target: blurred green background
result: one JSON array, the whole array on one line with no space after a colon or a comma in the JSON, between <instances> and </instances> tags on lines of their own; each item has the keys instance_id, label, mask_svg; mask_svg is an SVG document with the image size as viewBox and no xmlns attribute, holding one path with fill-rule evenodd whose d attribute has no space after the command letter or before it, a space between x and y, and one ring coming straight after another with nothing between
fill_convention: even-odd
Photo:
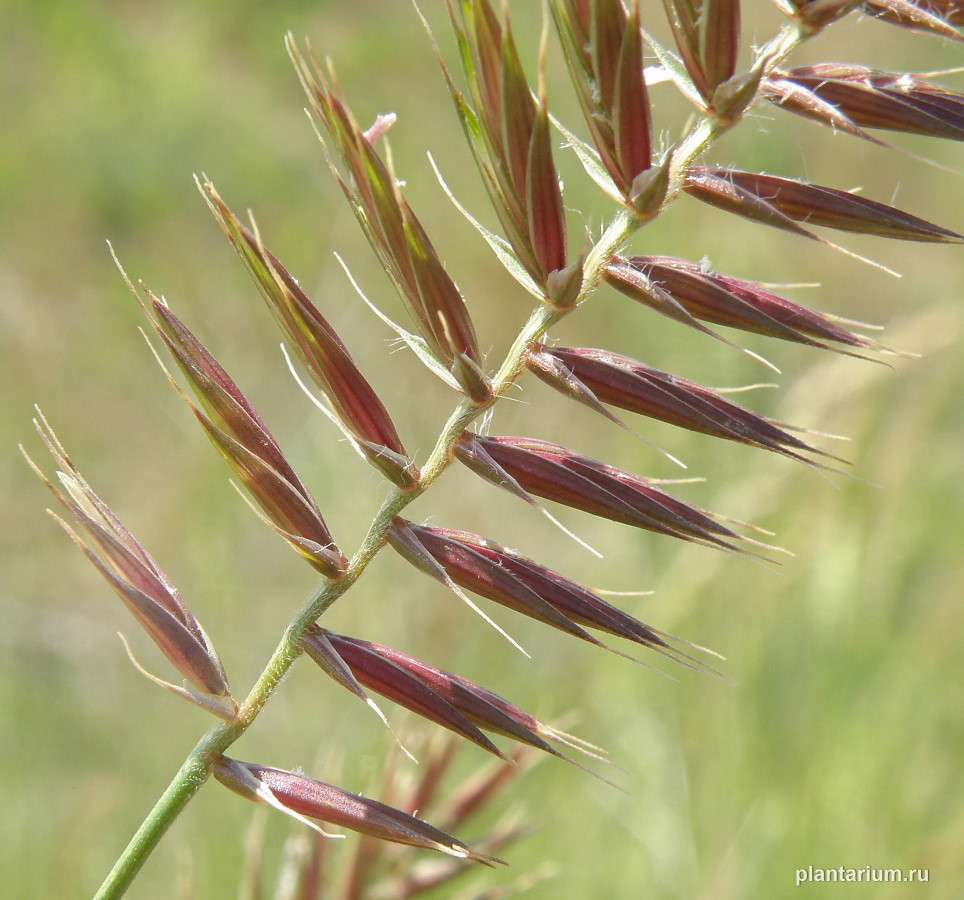
<instances>
[{"instance_id":1,"label":"blurred green background","mask_svg":"<svg viewBox=\"0 0 964 900\"><path fill-rule=\"evenodd\" d=\"M3 559L0 563L0 750L3 766L0 896L18 898L89 897L208 721L134 673L114 632L124 631L144 665L164 676L169 670L111 593L42 509L51 501L18 457L17 442L44 460L29 421L38 402L83 472L170 575L218 647L237 693L245 694L291 613L313 587L313 574L239 502L222 465L156 367L137 329L143 324L105 249L109 238L128 271L165 296L240 383L314 491L341 546L353 550L384 488L290 382L268 314L194 188L191 173L205 172L235 210L254 209L265 240L301 279L386 401L408 447L424 457L453 400L404 350L391 355L390 336L353 294L331 255L337 249L381 308L403 316L328 173L282 44L287 29L333 59L360 120L394 109L393 150L410 199L465 292L484 346L498 359L529 304L441 193L424 153L430 149L449 183L478 216L492 223L425 35L408 3L333 0L0 3L6 34L0 62L0 348ZM964 263L960 249L843 237L842 243L906 273L900 281L810 243L738 221L686 199L634 242L635 251L708 258L722 272L773 282L822 282L792 295L821 309L886 325L883 342L922 355L887 367L746 338L782 368L781 390L756 392L746 402L771 416L852 438L843 450L860 480L826 479L789 461L634 422L708 481L677 489L687 500L771 528L792 552L777 575L706 549L672 543L570 511L560 516L607 556L597 562L511 498L453 470L411 510L413 517L484 533L595 587L656 592L620 601L646 622L722 652L731 685L676 668L677 683L502 612L497 617L533 654L527 661L442 590L385 553L327 620L333 628L391 644L481 682L544 718L576 717L575 732L610 749L623 795L558 762L547 761L518 781L491 813L518 807L541 828L508 854L511 870L475 873L465 885L504 884L548 865L552 875L525 894L533 898L964 897L964 844L961 605L964 588L964 355L961 351ZM712 161L855 188L962 232L961 177L764 108L716 150ZM304 770L376 796L387 739L377 721L305 663L235 750L240 758ZM565 342L608 347L708 385L740 385L773 377L747 357L665 321L605 289L555 335ZM203 790L145 868L130 897L234 897L252 808L214 784ZM529 379L520 403L502 404L493 431L546 437L650 476L678 474L652 451ZM915 71L959 65L960 53L939 40L853 19L802 52L799 61L844 60ZM794 870L808 866L929 868L929 885L794 887ZM559 154L575 247L612 212L567 153ZM550 97L559 117L579 123L555 47L549 58ZM539 32L538 3L512 3L530 69ZM896 137L898 145L959 170L959 146ZM675 136L683 119L671 87L653 89L659 127ZM746 35L762 41L777 21L768 4L748 4ZM290 829L278 816L267 823L268 871ZM443 46L450 49L441 3L424 3ZM461 754L465 773L485 762L473 747Z\"/></svg>"}]
</instances>

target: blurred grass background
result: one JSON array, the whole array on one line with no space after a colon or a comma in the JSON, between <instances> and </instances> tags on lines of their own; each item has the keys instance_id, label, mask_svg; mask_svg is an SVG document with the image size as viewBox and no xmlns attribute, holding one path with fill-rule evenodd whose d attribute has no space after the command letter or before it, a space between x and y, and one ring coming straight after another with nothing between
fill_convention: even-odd
<instances>
[{"instance_id":1,"label":"blurred grass background","mask_svg":"<svg viewBox=\"0 0 964 900\"><path fill-rule=\"evenodd\" d=\"M18 458L18 441L43 458L29 421L39 402L81 469L171 576L217 645L238 694L245 693L313 578L236 498L221 464L163 379L137 332L142 320L106 253L108 237L132 276L144 278L197 331L259 409L316 495L343 550L356 546L383 488L290 383L267 312L197 195L190 173L204 171L234 208L255 210L265 239L307 287L385 399L411 451L425 454L452 401L404 351L387 358L389 336L352 293L330 253L339 250L375 301L395 315L400 309L328 174L281 42L289 29L332 58L361 120L390 109L400 114L391 143L411 201L464 289L483 341L497 356L529 305L441 194L424 154L431 149L448 181L477 214L492 223L422 29L408 3L289 0L274 2L5 2L0 7L8 31L0 64L0 314L2 526L0 605L0 750L4 764L0 864L4 898L88 897L208 722L133 672L114 633L123 629L149 668L167 670L104 584L42 511L49 499ZM888 368L747 338L782 368L781 389L748 397L751 406L791 422L851 437L843 452L862 481L823 478L789 461L640 424L708 482L678 489L688 500L771 528L794 553L777 575L699 547L682 547L572 512L564 520L607 555L598 563L513 500L453 470L411 515L485 534L597 587L657 592L624 603L647 622L723 652L732 685L677 670L678 684L505 614L499 617L534 655L526 661L449 596L386 554L330 616L331 627L390 644L477 680L545 718L578 715L577 733L610 749L625 796L553 761L524 776L499 808L519 807L543 827L509 854L511 870L473 875L500 884L550 863L555 875L527 892L532 898L762 898L792 896L796 867L928 867L928 886L808 886L807 894L831 897L958 897L964 895L961 686L964 393L961 335L964 265L960 249L845 238L842 242L907 274L899 281L819 247L735 220L685 199L633 244L635 251L709 258L718 270L759 280L823 283L794 295L818 308L887 325L884 342L923 355ZM713 161L851 187L963 231L961 178L764 109L719 147ZM308 772L375 795L387 738L373 717L304 664L237 748L238 757ZM214 785L202 792L145 868L130 897L233 897L251 808ZM752 360L655 317L607 290L558 330L563 341L611 348L712 386L771 380ZM499 409L494 431L544 436L648 475L673 477L665 461L604 422L527 381L524 402ZM910 71L953 66L960 55L941 41L854 19L804 51L799 60L839 59ZM567 154L559 154L569 205L593 229L611 212ZM895 137L900 146L960 169L959 146ZM559 59L550 56L550 91L558 115L577 123ZM520 41L531 49L538 35L537 4L514 3ZM662 129L680 127L669 87L652 91ZM269 868L289 825L272 818L266 839ZM777 18L767 4L746 33L763 40ZM448 47L440 4L424 4ZM462 755L466 772L484 761L472 748Z\"/></svg>"}]
</instances>

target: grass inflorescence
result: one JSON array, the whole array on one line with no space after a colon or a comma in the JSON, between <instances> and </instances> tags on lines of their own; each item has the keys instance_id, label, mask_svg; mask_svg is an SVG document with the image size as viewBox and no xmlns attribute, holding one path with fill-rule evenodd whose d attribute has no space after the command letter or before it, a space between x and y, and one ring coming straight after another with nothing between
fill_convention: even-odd
<instances>
[{"instance_id":1,"label":"grass inflorescence","mask_svg":"<svg viewBox=\"0 0 964 900\"><path fill-rule=\"evenodd\" d=\"M669 41L653 37L639 0L551 0L533 77L526 69L507 6L484 0L450 0L454 53L431 34L442 76L496 222L491 229L456 201L531 310L501 359L489 358L473 318L474 297L461 289L409 200L389 144L394 116L379 116L368 128L358 121L333 64L289 36L287 45L334 178L408 316L404 325L378 313L452 397L433 448L418 454L402 440L405 429L351 355L353 340L333 328L328 298L312 300L252 217L237 214L207 177L197 179L203 198L263 297L319 406L361 458L384 478L385 488L366 534L354 550L343 546L316 499L235 379L158 294L120 270L183 381L162 367L203 431L228 465L255 513L322 577L288 625L247 696L234 695L215 645L170 580L80 473L41 413L36 425L58 471L52 477L30 462L80 529L60 521L190 687L155 681L217 716L102 885L97 898L121 897L168 828L210 776L246 799L270 806L329 837L323 823L362 833L364 849L343 869L343 896L377 896L391 877L417 894L465 871L467 861L490 866L524 829L499 826L474 846L452 835L468 813L451 806L444 830L419 816L425 803L376 800L294 771L228 756L294 667L303 657L385 719L371 693L390 700L499 758L498 776L487 776L472 802L493 803L504 788L503 774L523 749L569 760L556 743L600 761L602 754L483 685L361 636L340 634L318 621L359 582L376 556L388 548L410 565L412 582L428 575L456 597L518 650L527 650L492 614L490 602L592 645L719 674L688 641L671 637L567 576L489 537L416 520L409 508L453 466L478 477L469 505L509 504L560 526L559 540L589 546L553 509L566 507L644 531L775 565L776 548L754 537L759 529L678 497L673 486L535 435L499 432L499 404L517 387L540 392L529 373L600 416L601 427L620 427L638 437L647 428L628 413L835 472L847 462L794 425L759 414L715 389L606 348L566 345L552 338L557 328L609 287L635 303L641 320L652 310L702 336L740 349L741 332L859 357L881 358L894 352L844 320L805 307L773 286L716 271L704 262L662 255L632 255L630 245L679 200L697 200L725 213L864 259L814 229L934 244L964 244L962 235L881 200L785 174L747 171L711 159L717 141L768 104L875 144L878 129L959 141L964 97L926 77L847 64L792 65L794 52L861 8L888 23L959 39L957 8L932 1L781 0L786 21L772 39L751 47L738 0L664 1ZM563 141L611 206L607 223L576 236L557 162ZM548 31L555 30L582 122L555 120L546 72ZM455 860L426 876L407 855L403 866L380 842L439 851ZM317 848L295 867L306 890L321 896L325 853ZM688 106L686 125L674 136L657 130L663 95ZM431 764L420 788L426 795L438 789ZM492 737L518 744L506 751Z\"/></svg>"}]
</instances>

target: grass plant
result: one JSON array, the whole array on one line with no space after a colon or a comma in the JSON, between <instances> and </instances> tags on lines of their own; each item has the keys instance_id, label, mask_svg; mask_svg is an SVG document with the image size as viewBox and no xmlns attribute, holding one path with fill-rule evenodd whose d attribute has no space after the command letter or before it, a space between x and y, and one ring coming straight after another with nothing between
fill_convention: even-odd
<instances>
[{"instance_id":1,"label":"grass plant","mask_svg":"<svg viewBox=\"0 0 964 900\"><path fill-rule=\"evenodd\" d=\"M479 805L499 804L520 749L571 759L616 783L620 775L601 770L599 750L548 721L569 706L612 704L613 715L632 715L643 700L578 692L579 671L543 684L525 668L542 644L578 640L616 653L625 683L648 683L630 660L658 666L693 690L709 691L728 670L699 635L674 637L600 589L590 589L524 545L527 529L555 528L553 558L610 554L610 522L632 529L632 542L615 545L618 559L681 560L668 538L688 544L693 596L726 556L737 556L760 592L786 554L740 509L723 515L685 498L690 471L670 477L684 463L711 476L737 443L810 468L794 477L847 483L847 454L827 437L751 409L753 395L711 387L714 361L727 354L772 380L782 340L795 352L835 351L842 356L799 383L840 403L859 391L859 367L902 359L864 326L791 300L797 289L771 284L781 264L732 276L720 262L668 254L662 223L684 205L694 221L737 227L750 243L764 225L784 233L774 247L816 246L820 260L841 252L853 268L884 279L899 267L873 238L956 246L964 237L917 214L912 196L899 205L791 172L724 164L718 147L773 109L772 130L797 114L852 140L888 152L893 132L959 141L964 98L932 77L850 63L798 63L795 58L859 14L902 28L959 41L960 12L943 2L782 2L783 20L765 40L736 0L665 1L665 22L637 2L556 0L532 46L517 42L508 11L483 0L464 0L448 8L449 44L434 17L428 37L479 178L474 195L461 186L473 173L438 153L432 162L454 217L464 216L491 253L492 280L464 293L432 234L449 212L419 216L388 140L407 125L390 115L355 116L351 88L306 43L288 38L288 48L336 182L400 302L396 310L363 265L349 258L337 293L372 315L348 333L333 324L341 300L311 296L261 220L238 214L205 175L197 178L200 192L283 333L290 373L358 457L330 478L341 501L370 511L354 543L342 537L322 491L314 491L243 389L243 366L233 376L201 341L161 295L121 271L146 318L163 369L262 521L295 550L321 580L287 622L247 693L233 693L227 651L201 627L204 605L186 597L91 486L41 413L35 421L54 466L27 459L61 505L58 518L184 681L148 676L218 720L202 735L95 895L121 897L192 799L213 780L322 832L339 825L366 836L340 869L322 842L293 852L286 869L306 896L409 896L434 890L480 865L498 867L524 829L500 823L472 842L452 834ZM501 759L494 770L441 803L439 826L421 817L451 762L451 748L430 750L414 790L403 791L405 753L392 763L379 800L307 775L304 762L285 767L239 760L234 746L287 688L286 677L313 664L357 701L357 717L386 698ZM385 556L396 556L391 592L422 592L435 582L472 611L457 623L441 614L437 644L502 642L503 665L554 702L533 713L510 689L415 656L365 631L364 588ZM580 336L579 319L603 302L623 326L656 335L643 361ZM551 407L555 416L598 415L591 446L571 446L564 427L542 438L539 405L549 409L550 387L574 404ZM390 333L423 366L419 370L387 358L375 374L370 349ZM515 329L484 309L494 284L523 310ZM670 444L679 428L723 449L689 459ZM695 363L684 378L655 367L687 359L670 351L684 330ZM452 529L431 504L448 483L459 496L438 502L470 524ZM600 192L590 213L572 202L579 176ZM381 841L440 852L450 858L429 865ZM414 443L390 398L405 396L420 443ZM550 85L549 34L554 31L562 60ZM354 619L332 628L337 610L354 602ZM521 530L503 538L498 523L526 519ZM554 97L566 89L574 99L557 115ZM653 890L670 893L653 861ZM756 485L750 503L765 507L769 495ZM530 405L522 414L503 401L522 397ZM598 562L597 580L620 574ZM659 478L636 474L648 464L660 468ZM256 866L244 887L256 895ZM327 728L315 740L340 742Z\"/></svg>"}]
</instances>

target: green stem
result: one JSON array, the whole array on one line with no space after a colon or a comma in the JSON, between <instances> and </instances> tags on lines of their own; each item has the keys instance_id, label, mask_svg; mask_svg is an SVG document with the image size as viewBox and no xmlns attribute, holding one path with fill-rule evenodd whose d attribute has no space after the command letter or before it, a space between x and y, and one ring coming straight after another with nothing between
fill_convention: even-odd
<instances>
[{"instance_id":1,"label":"green stem","mask_svg":"<svg viewBox=\"0 0 964 900\"><path fill-rule=\"evenodd\" d=\"M210 767L218 753L211 749L221 744L228 746L232 740L224 740L224 731L233 730L231 726L222 723L213 727L203 736L135 834L94 896L94 900L112 900L124 894L149 856L175 819L209 777Z\"/></svg>"},{"instance_id":2,"label":"green stem","mask_svg":"<svg viewBox=\"0 0 964 900\"><path fill-rule=\"evenodd\" d=\"M278 685L302 653L301 642L308 628L357 580L384 545L391 521L440 477L453 460L453 447L464 430L492 407L522 375L530 348L545 337L548 330L585 300L599 285L605 268L646 221L626 209L619 212L585 258L582 291L572 307L564 309L545 304L537 306L509 350L492 383L492 395L480 405L463 400L451 414L423 468L419 484L408 490L394 487L386 497L346 572L338 580L325 580L291 620L279 644L233 721L216 724L201 738L131 840L96 894L94 900L115 900L121 898L166 831L210 775L213 764L249 728ZM736 122L719 122L704 117L677 147L673 155L665 206L678 195L686 170L703 151ZM787 26L760 54L768 72L808 36L795 26Z\"/></svg>"}]
</instances>

